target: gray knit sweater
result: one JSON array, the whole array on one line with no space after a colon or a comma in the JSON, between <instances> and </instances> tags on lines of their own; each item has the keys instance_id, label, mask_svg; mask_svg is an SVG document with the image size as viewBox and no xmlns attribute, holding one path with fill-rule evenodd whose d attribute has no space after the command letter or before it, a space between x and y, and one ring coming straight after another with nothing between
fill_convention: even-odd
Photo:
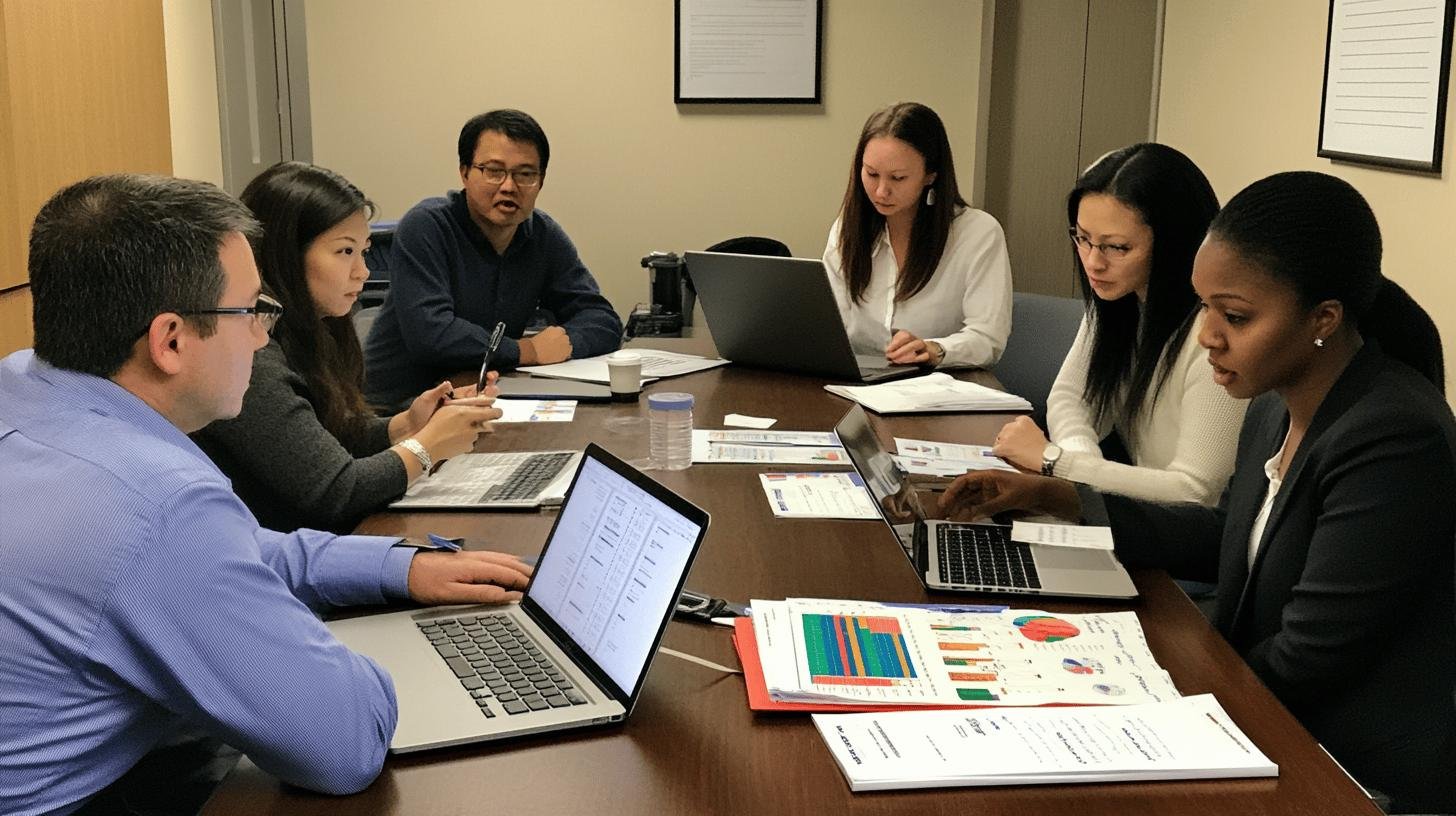
<instances>
[{"instance_id":1,"label":"gray knit sweater","mask_svg":"<svg viewBox=\"0 0 1456 816\"><path fill-rule=\"evenodd\" d=\"M349 533L363 518L404 493L407 486L406 468L398 456L389 450L388 418L372 419L362 440L350 449L321 425L304 378L288 364L285 354L275 339L255 355L249 387L239 417L213 423L191 436L231 480L234 489L264 527L284 532L307 528Z\"/></svg>"}]
</instances>

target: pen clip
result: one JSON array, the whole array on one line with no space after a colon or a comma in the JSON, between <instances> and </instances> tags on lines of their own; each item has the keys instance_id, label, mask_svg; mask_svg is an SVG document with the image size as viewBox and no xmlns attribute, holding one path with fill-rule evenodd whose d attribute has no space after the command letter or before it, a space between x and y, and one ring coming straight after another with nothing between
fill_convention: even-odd
<instances>
[{"instance_id":1,"label":"pen clip","mask_svg":"<svg viewBox=\"0 0 1456 816\"><path fill-rule=\"evenodd\" d=\"M489 339L487 351L485 355L478 375L476 396L482 395L485 389L489 367L503 337L506 327L505 321L499 321L494 328Z\"/></svg>"}]
</instances>

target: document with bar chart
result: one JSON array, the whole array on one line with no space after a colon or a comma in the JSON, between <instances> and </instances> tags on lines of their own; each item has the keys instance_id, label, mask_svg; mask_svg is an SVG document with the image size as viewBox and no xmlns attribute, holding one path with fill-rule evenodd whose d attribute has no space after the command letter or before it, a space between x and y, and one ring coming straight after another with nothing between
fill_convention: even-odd
<instances>
[{"instance_id":1,"label":"document with bar chart","mask_svg":"<svg viewBox=\"0 0 1456 816\"><path fill-rule=\"evenodd\" d=\"M1054 615L1034 610L1009 610L997 613L957 613L884 605L870 602L817 599L791 599L779 602L753 600L755 636L769 694L781 702L854 703L858 704L1023 706L1051 704L1133 704L1177 699L1180 695L1165 671L1155 663L1134 613Z\"/></svg>"}]
</instances>

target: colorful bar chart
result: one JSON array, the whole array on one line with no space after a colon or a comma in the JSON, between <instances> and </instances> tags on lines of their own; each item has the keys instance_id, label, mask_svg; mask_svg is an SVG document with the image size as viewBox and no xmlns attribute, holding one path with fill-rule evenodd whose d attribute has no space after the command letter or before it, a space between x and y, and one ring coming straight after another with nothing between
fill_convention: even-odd
<instances>
[{"instance_id":1,"label":"colorful bar chart","mask_svg":"<svg viewBox=\"0 0 1456 816\"><path fill-rule=\"evenodd\" d=\"M889 686L902 679L912 679L918 676L898 620L892 617L817 614L803 614L802 621L808 665L813 682L823 684Z\"/></svg>"}]
</instances>

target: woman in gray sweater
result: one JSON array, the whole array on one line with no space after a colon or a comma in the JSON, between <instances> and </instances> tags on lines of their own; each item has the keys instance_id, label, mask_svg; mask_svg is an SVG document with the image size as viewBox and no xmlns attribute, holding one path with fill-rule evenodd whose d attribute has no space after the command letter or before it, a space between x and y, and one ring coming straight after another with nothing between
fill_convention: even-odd
<instances>
[{"instance_id":1,"label":"woman in gray sweater","mask_svg":"<svg viewBox=\"0 0 1456 816\"><path fill-rule=\"evenodd\" d=\"M375 417L364 400L362 351L349 314L368 274L363 261L373 206L355 186L332 171L297 161L273 166L251 182L240 197L262 222L266 235L253 249L265 288L285 306L269 344L255 355L250 384L239 417L210 424L192 437L232 481L235 490L265 527L287 532L303 527L348 533L365 516L399 497L428 464L471 450L477 438L501 412L490 406L489 394L476 397L473 386L451 392L447 381L423 393L404 411L389 418Z\"/></svg>"}]
</instances>

